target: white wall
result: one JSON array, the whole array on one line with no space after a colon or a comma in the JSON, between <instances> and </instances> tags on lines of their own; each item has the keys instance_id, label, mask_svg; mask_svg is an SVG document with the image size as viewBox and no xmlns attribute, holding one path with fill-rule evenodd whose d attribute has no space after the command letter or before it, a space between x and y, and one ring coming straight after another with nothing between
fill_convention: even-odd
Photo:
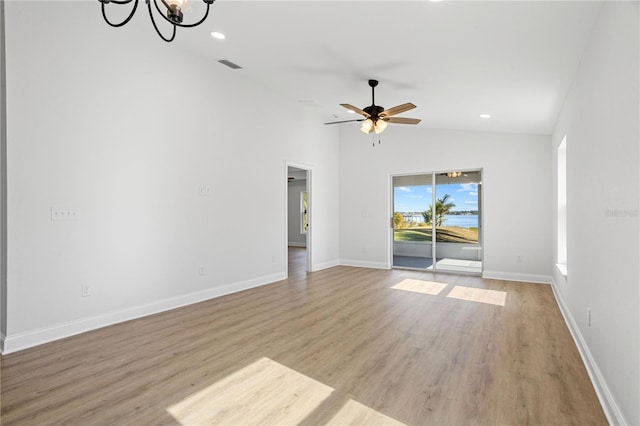
<instances>
[{"instance_id":1,"label":"white wall","mask_svg":"<svg viewBox=\"0 0 640 426\"><path fill-rule=\"evenodd\" d=\"M9 351L115 321L276 279L285 274L285 165L288 160L313 166L314 238L312 270L342 263L389 267L389 174L484 168L485 271L495 276L538 279L552 275L552 214L547 206L553 198L551 156L564 134L569 138L569 279L555 274L556 289L604 385L616 417L634 425L640 423L638 381L638 216L606 216L608 211L635 212L638 208L638 3L607 3L553 137L553 149L545 136L476 133L390 126L376 147L353 126L321 126L320 121L244 78L242 74L179 52L158 39L141 11L127 27L116 30L106 27L94 2L6 2L7 216L8 272L5 323ZM225 226L232 211L253 222L257 208L263 226L260 233ZM51 222L51 206L79 208L79 219L71 222ZM247 127L246 103L261 111ZM80 297L82 284L92 286L92 296ZM592 308L593 326L585 325L586 307ZM199 186L210 187L210 196L199 197ZM167 81L178 80L175 90Z\"/></svg>"},{"instance_id":2,"label":"white wall","mask_svg":"<svg viewBox=\"0 0 640 426\"><path fill-rule=\"evenodd\" d=\"M6 274L7 270L6 259L6 173L6 123L5 104L6 100L5 79L5 41L4 18L4 1L0 1L0 350L1 352L6 332L6 315L7 311L6 306L6 293L7 289L6 284Z\"/></svg>"},{"instance_id":3,"label":"white wall","mask_svg":"<svg viewBox=\"0 0 640 426\"><path fill-rule=\"evenodd\" d=\"M337 129L322 125L322 120L300 109L298 102L283 100L242 75L215 62L197 59L158 39L142 10L127 27L115 30L103 23L97 2L6 2L7 117L8 165L8 308L6 348L7 352L110 323L283 278L286 274L285 167L287 160L313 166L314 221L318 236L314 241L312 268L337 263L338 198L337 165ZM51 221L50 207L77 208L80 216L74 221ZM256 225L252 227L230 227L231 218ZM81 285L91 286L92 296L81 298ZM250 105L261 114L251 115L245 106ZM210 195L200 196L200 187L208 188Z\"/></svg>"},{"instance_id":4,"label":"white wall","mask_svg":"<svg viewBox=\"0 0 640 426\"><path fill-rule=\"evenodd\" d=\"M385 268L389 266L390 240L390 174L399 174L472 169L483 169L484 269L486 276L548 282L551 274L551 222L548 210L550 196L550 138L546 136L484 133L445 130L432 130L392 124L381 136L381 143L372 148L372 137L361 133L357 126L344 125L341 130L340 139L340 260L346 264ZM521 256L522 262L517 262L517 256Z\"/></svg>"},{"instance_id":5,"label":"white wall","mask_svg":"<svg viewBox=\"0 0 640 426\"><path fill-rule=\"evenodd\" d=\"M306 180L295 180L288 183L288 244L293 246L306 247L307 237L306 239L306 234L301 233L300 194L306 190Z\"/></svg>"},{"instance_id":6,"label":"white wall","mask_svg":"<svg viewBox=\"0 0 640 426\"><path fill-rule=\"evenodd\" d=\"M640 359L639 342L640 338L639 203L640 184L639 165L640 115L639 100L639 2L605 2L570 92L566 100L553 136L552 152L555 170L557 148L565 134L567 138L567 194L568 274L566 279L558 271L554 272L554 286L567 318L592 375L611 422L615 424L640 424ZM588 323L587 309L591 309L591 327Z\"/></svg>"}]
</instances>

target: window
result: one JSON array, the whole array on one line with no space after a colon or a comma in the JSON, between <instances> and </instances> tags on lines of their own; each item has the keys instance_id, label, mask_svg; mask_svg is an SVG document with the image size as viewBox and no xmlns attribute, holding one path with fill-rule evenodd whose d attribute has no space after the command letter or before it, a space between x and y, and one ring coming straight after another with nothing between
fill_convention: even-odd
<instances>
[{"instance_id":1,"label":"window","mask_svg":"<svg viewBox=\"0 0 640 426\"><path fill-rule=\"evenodd\" d=\"M567 170L566 135L559 146L557 152L557 258L556 260L558 269L566 276L567 274Z\"/></svg>"}]
</instances>

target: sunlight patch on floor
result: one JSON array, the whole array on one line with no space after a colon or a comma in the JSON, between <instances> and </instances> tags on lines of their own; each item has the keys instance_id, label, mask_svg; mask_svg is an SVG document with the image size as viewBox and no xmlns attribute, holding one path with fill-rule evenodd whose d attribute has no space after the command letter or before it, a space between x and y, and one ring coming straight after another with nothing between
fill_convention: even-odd
<instances>
[{"instance_id":1,"label":"sunlight patch on floor","mask_svg":"<svg viewBox=\"0 0 640 426\"><path fill-rule=\"evenodd\" d=\"M485 289L459 286L455 286L446 297L462 300L496 305L501 306L505 306L507 292Z\"/></svg>"},{"instance_id":2,"label":"sunlight patch on floor","mask_svg":"<svg viewBox=\"0 0 640 426\"><path fill-rule=\"evenodd\" d=\"M183 426L211 424L230 425L298 425L320 413L315 413L332 394L334 389L268 358L263 357L200 391L171 406L166 410ZM334 407L335 412L329 410L322 415L331 419L321 424L344 425L402 425L404 424L352 399L348 399L343 405Z\"/></svg>"},{"instance_id":3,"label":"sunlight patch on floor","mask_svg":"<svg viewBox=\"0 0 640 426\"><path fill-rule=\"evenodd\" d=\"M414 292L431 295L438 295L443 289L447 287L447 284L413 279L404 279L404 280L393 286L391 288L399 290Z\"/></svg>"},{"instance_id":4,"label":"sunlight patch on floor","mask_svg":"<svg viewBox=\"0 0 640 426\"><path fill-rule=\"evenodd\" d=\"M333 392L332 388L267 358L263 358L235 372L210 386L171 406L167 410L175 419L183 425L208 424L234 424L238 425L253 424L298 424L319 406Z\"/></svg>"},{"instance_id":5,"label":"sunlight patch on floor","mask_svg":"<svg viewBox=\"0 0 640 426\"><path fill-rule=\"evenodd\" d=\"M327 424L330 425L403 425L405 424L396 420L366 406L351 399L349 399L331 419Z\"/></svg>"}]
</instances>

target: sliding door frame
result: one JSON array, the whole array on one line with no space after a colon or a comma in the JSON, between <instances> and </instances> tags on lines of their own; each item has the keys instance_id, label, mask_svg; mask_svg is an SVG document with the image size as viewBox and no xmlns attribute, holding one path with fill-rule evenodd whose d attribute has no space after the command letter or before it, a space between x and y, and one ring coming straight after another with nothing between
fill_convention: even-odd
<instances>
[{"instance_id":1,"label":"sliding door frame","mask_svg":"<svg viewBox=\"0 0 640 426\"><path fill-rule=\"evenodd\" d=\"M389 174L389 199L388 197L390 217L388 239L388 260L387 262L389 270L395 268L393 261L394 253L394 209L395 205L394 192L394 178L399 177L408 176L431 175L431 184L432 190L431 205L435 207L437 199L437 186L436 181L438 175L444 174L455 171L453 170L409 173ZM478 191L478 242L480 253L479 258L481 265L479 275L483 274L485 264L484 259L484 215L483 210L484 202L483 198L484 196L483 179L484 171L482 167L477 168L461 169L454 170L464 173L470 172L479 174ZM431 251L433 262L432 269L426 269L433 272L460 273L443 269L437 269L437 241L436 223L432 220L431 230L432 234Z\"/></svg>"}]
</instances>

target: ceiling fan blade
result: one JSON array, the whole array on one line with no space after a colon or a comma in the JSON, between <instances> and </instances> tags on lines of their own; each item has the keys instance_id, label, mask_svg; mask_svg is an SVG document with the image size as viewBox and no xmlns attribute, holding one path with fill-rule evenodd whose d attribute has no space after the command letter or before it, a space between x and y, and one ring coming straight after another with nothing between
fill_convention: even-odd
<instances>
[{"instance_id":1,"label":"ceiling fan blade","mask_svg":"<svg viewBox=\"0 0 640 426\"><path fill-rule=\"evenodd\" d=\"M330 124L336 124L350 122L360 122L366 120L364 119L353 119L351 120L347 120L331 122L324 123L325 125Z\"/></svg>"},{"instance_id":2,"label":"ceiling fan blade","mask_svg":"<svg viewBox=\"0 0 640 426\"><path fill-rule=\"evenodd\" d=\"M349 104L340 104L340 105L349 110L364 116L364 117L368 118L371 116L368 113L356 107Z\"/></svg>"},{"instance_id":3,"label":"ceiling fan blade","mask_svg":"<svg viewBox=\"0 0 640 426\"><path fill-rule=\"evenodd\" d=\"M387 117L389 118L384 118L384 120L390 123L401 124L417 124L421 122L421 119L410 118L402 117Z\"/></svg>"},{"instance_id":4,"label":"ceiling fan blade","mask_svg":"<svg viewBox=\"0 0 640 426\"><path fill-rule=\"evenodd\" d=\"M388 109L380 113L381 118L382 117L390 117L409 110L416 108L416 105L415 105L411 103L406 103Z\"/></svg>"}]
</instances>

